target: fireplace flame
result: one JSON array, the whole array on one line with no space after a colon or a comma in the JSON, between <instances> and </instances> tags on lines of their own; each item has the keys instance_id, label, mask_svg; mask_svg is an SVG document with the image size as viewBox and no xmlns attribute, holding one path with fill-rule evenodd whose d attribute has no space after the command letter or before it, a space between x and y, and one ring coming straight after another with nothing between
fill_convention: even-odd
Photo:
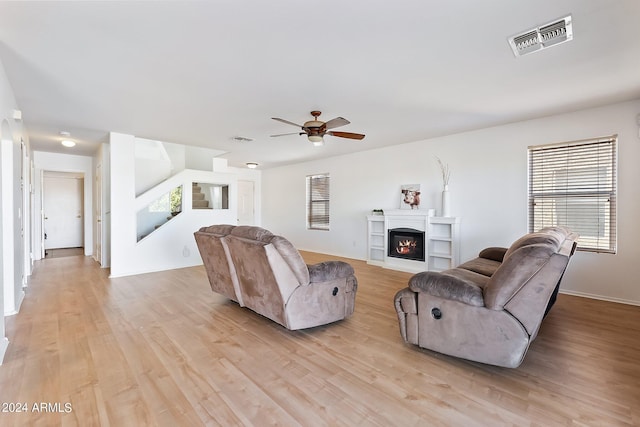
<instances>
[{"instance_id":1,"label":"fireplace flame","mask_svg":"<svg viewBox=\"0 0 640 427\"><path fill-rule=\"evenodd\" d=\"M397 253L403 255L409 254L414 252L416 248L417 244L417 241L413 239L407 239L399 241L397 247L395 248Z\"/></svg>"}]
</instances>

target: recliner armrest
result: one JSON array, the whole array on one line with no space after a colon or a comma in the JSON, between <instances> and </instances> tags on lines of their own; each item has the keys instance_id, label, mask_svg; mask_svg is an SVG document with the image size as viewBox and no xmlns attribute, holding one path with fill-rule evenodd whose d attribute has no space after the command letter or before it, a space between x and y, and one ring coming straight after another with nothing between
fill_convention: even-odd
<instances>
[{"instance_id":1,"label":"recliner armrest","mask_svg":"<svg viewBox=\"0 0 640 427\"><path fill-rule=\"evenodd\" d=\"M310 283L324 282L342 278L346 278L355 274L353 267L348 263L341 261L326 261L312 265L307 265L309 271Z\"/></svg>"},{"instance_id":2,"label":"recliner armrest","mask_svg":"<svg viewBox=\"0 0 640 427\"><path fill-rule=\"evenodd\" d=\"M474 283L452 275L429 271L414 274L414 276L409 280L409 288L415 292L424 292L434 296L464 303L468 305L481 307L484 306L484 301L482 289Z\"/></svg>"},{"instance_id":3,"label":"recliner armrest","mask_svg":"<svg viewBox=\"0 0 640 427\"><path fill-rule=\"evenodd\" d=\"M479 257L482 258L488 259L499 262L502 262L506 253L509 248L497 247L489 247L484 249L479 253Z\"/></svg>"}]
</instances>

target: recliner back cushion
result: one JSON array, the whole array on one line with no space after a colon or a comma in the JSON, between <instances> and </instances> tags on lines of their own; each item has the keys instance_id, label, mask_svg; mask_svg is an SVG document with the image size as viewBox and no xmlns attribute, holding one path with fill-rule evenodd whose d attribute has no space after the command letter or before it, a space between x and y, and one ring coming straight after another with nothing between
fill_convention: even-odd
<instances>
[{"instance_id":1,"label":"recliner back cushion","mask_svg":"<svg viewBox=\"0 0 640 427\"><path fill-rule=\"evenodd\" d=\"M285 237L278 236L263 228L255 226L236 226L230 234L232 236L260 242L266 245L271 244L275 247L292 271L299 283L305 285L309 283L309 274L307 266L299 252Z\"/></svg>"},{"instance_id":2,"label":"recliner back cushion","mask_svg":"<svg viewBox=\"0 0 640 427\"><path fill-rule=\"evenodd\" d=\"M236 276L235 270L228 259L221 236L214 232L209 232L205 230L211 227L204 227L194 234L196 242L210 283L212 291L222 294L238 303L242 304L242 300L241 295L238 295Z\"/></svg>"},{"instance_id":3,"label":"recliner back cushion","mask_svg":"<svg viewBox=\"0 0 640 427\"><path fill-rule=\"evenodd\" d=\"M263 228L255 226L236 226L230 233L231 235L242 238L259 241L263 242L268 243L268 239L274 235L269 231Z\"/></svg>"},{"instance_id":4,"label":"recliner back cushion","mask_svg":"<svg viewBox=\"0 0 640 427\"><path fill-rule=\"evenodd\" d=\"M228 248L238 279L238 283L245 306L281 324L286 325L286 317L284 313L285 302L273 270L269 261L267 248L268 244L251 239L231 235L224 238Z\"/></svg>"},{"instance_id":5,"label":"recliner back cushion","mask_svg":"<svg viewBox=\"0 0 640 427\"><path fill-rule=\"evenodd\" d=\"M502 310L512 297L548 262L550 258L557 250L558 245L553 242L537 243L520 247L514 250L505 260L492 276L484 290L484 302L486 307L493 310Z\"/></svg>"},{"instance_id":6,"label":"recliner back cushion","mask_svg":"<svg viewBox=\"0 0 640 427\"><path fill-rule=\"evenodd\" d=\"M535 244L545 244L553 246L557 250L562 242L565 240L567 233L565 229L561 227L548 227L536 232L530 233L520 238L513 243L505 253L503 261L508 259L515 251L522 247Z\"/></svg>"},{"instance_id":7,"label":"recliner back cushion","mask_svg":"<svg viewBox=\"0 0 640 427\"><path fill-rule=\"evenodd\" d=\"M203 227L199 229L200 232L211 233L222 236L228 235L236 226L227 224L217 224L214 225Z\"/></svg>"}]
</instances>

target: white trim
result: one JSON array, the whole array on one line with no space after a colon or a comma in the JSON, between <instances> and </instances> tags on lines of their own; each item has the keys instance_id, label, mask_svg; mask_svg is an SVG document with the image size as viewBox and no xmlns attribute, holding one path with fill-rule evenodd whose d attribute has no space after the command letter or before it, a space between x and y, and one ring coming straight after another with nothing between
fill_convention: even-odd
<instances>
[{"instance_id":1,"label":"white trim","mask_svg":"<svg viewBox=\"0 0 640 427\"><path fill-rule=\"evenodd\" d=\"M5 337L1 337L3 338L0 338L0 366L3 363L5 354L9 344L9 340Z\"/></svg>"},{"instance_id":2,"label":"white trim","mask_svg":"<svg viewBox=\"0 0 640 427\"><path fill-rule=\"evenodd\" d=\"M564 290L560 289L558 293L580 297L588 298L598 300L624 304L638 306L640 306L640 301L636 301L604 296L582 292L576 291Z\"/></svg>"}]
</instances>

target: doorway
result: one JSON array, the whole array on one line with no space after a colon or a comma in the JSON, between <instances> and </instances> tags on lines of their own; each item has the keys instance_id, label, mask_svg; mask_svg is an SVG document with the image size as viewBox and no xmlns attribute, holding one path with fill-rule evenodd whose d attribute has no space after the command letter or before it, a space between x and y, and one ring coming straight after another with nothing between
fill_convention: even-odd
<instances>
[{"instance_id":1,"label":"doorway","mask_svg":"<svg viewBox=\"0 0 640 427\"><path fill-rule=\"evenodd\" d=\"M83 198L84 190L84 175L80 173L50 172L45 171L43 175L42 196L42 208L43 257L47 256L47 251L57 249L82 248L84 244L84 202Z\"/></svg>"}]
</instances>

